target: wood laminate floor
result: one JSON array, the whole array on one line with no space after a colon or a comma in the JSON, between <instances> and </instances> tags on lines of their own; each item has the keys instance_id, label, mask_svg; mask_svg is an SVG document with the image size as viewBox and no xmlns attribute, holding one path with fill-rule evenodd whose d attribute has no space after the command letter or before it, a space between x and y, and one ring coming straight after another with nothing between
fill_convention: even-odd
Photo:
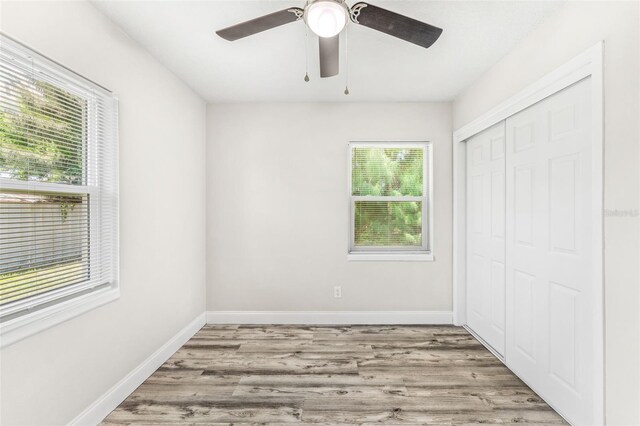
<instances>
[{"instance_id":1,"label":"wood laminate floor","mask_svg":"<svg viewBox=\"0 0 640 426\"><path fill-rule=\"evenodd\" d=\"M205 326L105 419L104 424L217 424L266 423L363 424L376 423L399 424L507 424L511 423L564 424L563 419L467 332L461 327L445 326L242 326Z\"/></svg>"}]
</instances>

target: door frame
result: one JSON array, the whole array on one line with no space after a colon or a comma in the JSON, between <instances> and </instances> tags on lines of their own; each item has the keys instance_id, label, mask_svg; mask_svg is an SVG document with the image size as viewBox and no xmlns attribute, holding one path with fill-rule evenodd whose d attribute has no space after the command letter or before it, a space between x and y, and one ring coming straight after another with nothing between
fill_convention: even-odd
<instances>
[{"instance_id":1,"label":"door frame","mask_svg":"<svg viewBox=\"0 0 640 426\"><path fill-rule=\"evenodd\" d=\"M459 326L466 324L466 144L466 140L501 121L590 76L592 119L591 127L592 139L592 187L594 195L592 206L592 227L593 231L592 252L594 274L592 284L600 298L596 303L597 308L594 312L596 326L594 343L595 363L599 368L595 371L594 390L595 400L599 402L597 407L598 417L604 424L604 285L603 262L604 253L603 236L603 199L604 109L604 95L603 64L604 42L600 41L589 49L564 64L469 123L454 131L452 151L453 157L453 323Z\"/></svg>"}]
</instances>

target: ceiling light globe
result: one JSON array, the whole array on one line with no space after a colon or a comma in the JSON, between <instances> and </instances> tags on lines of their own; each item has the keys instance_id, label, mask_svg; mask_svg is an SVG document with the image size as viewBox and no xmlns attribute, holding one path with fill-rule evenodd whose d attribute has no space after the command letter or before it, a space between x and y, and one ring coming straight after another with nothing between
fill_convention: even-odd
<instances>
[{"instance_id":1,"label":"ceiling light globe","mask_svg":"<svg viewBox=\"0 0 640 426\"><path fill-rule=\"evenodd\" d=\"M347 18L346 13L346 9L342 3L330 0L319 0L309 5L305 11L305 19L307 24L314 33L320 37L333 37L340 33L345 27Z\"/></svg>"}]
</instances>

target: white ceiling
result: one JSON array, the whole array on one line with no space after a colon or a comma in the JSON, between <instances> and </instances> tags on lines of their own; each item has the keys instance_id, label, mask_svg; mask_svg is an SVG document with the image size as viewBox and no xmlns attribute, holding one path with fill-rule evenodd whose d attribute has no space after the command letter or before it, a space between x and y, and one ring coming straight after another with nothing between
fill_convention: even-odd
<instances>
[{"instance_id":1,"label":"white ceiling","mask_svg":"<svg viewBox=\"0 0 640 426\"><path fill-rule=\"evenodd\" d=\"M232 42L219 38L213 31L291 6L304 6L304 0L270 0L248 1L93 1L97 7L205 99L210 102L301 101L440 101L451 100L510 50L520 40L561 5L561 1L405 1L371 0L371 3L443 28L443 34L431 48L425 49L373 30L354 24L348 24L348 68L350 96L343 95L347 73L344 31L341 37L341 74L324 80L319 78L317 38L310 31L308 42L310 82L305 83L305 25L300 21Z\"/></svg>"}]
</instances>

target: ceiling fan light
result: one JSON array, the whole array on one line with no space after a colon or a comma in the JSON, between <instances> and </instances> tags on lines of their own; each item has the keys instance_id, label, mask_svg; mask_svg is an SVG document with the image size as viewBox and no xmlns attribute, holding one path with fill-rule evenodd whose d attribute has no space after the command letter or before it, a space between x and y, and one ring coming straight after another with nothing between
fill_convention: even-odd
<instances>
[{"instance_id":1,"label":"ceiling fan light","mask_svg":"<svg viewBox=\"0 0 640 426\"><path fill-rule=\"evenodd\" d=\"M308 6L305 11L305 19L307 24L314 33L320 37L332 37L340 33L346 25L346 10L343 4L330 0L321 0L313 3Z\"/></svg>"}]
</instances>

